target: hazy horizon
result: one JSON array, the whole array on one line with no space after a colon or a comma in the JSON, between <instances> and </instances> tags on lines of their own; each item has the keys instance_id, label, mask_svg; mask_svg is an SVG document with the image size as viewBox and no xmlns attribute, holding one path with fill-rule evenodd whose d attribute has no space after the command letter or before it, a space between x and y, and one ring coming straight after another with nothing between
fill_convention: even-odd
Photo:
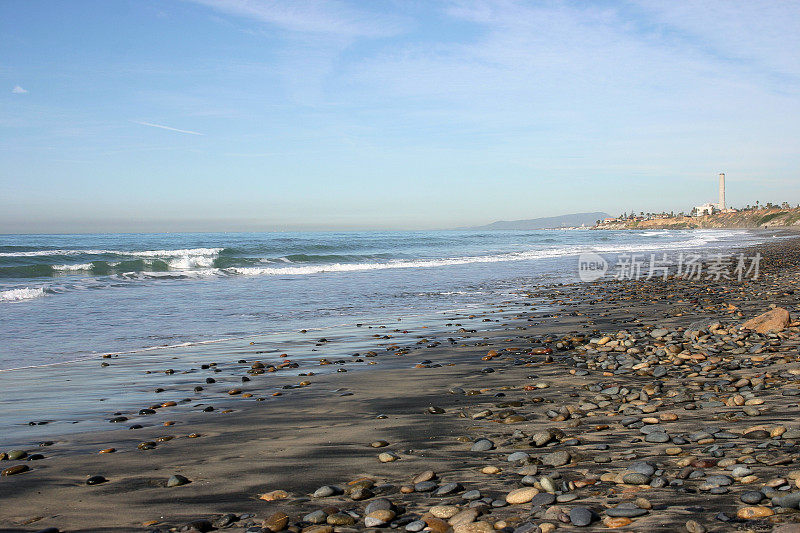
<instances>
[{"instance_id":1,"label":"hazy horizon","mask_svg":"<svg viewBox=\"0 0 800 533\"><path fill-rule=\"evenodd\" d=\"M800 35L800 3L556 2L471 1L413 2L177 0L43 2L10 0L0 3L4 52L0 62L0 233L35 233L444 229L581 212L684 211L717 198L717 173L726 172L728 205L800 201Z\"/></svg>"}]
</instances>

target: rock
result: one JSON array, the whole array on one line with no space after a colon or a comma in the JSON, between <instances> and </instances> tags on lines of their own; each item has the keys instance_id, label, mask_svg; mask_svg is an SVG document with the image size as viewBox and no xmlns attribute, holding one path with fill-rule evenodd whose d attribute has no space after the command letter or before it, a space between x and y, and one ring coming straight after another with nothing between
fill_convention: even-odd
<instances>
[{"instance_id":1,"label":"rock","mask_svg":"<svg viewBox=\"0 0 800 533\"><path fill-rule=\"evenodd\" d=\"M370 446L374 448L380 448L385 447L389 445L389 442L384 440L377 440L379 441L374 441L370 443Z\"/></svg>"},{"instance_id":2,"label":"rock","mask_svg":"<svg viewBox=\"0 0 800 533\"><path fill-rule=\"evenodd\" d=\"M626 526L632 523L632 519L625 517L607 517L603 520L603 524L608 528L612 529Z\"/></svg>"},{"instance_id":3,"label":"rock","mask_svg":"<svg viewBox=\"0 0 800 533\"><path fill-rule=\"evenodd\" d=\"M322 510L318 510L307 514L303 516L303 521L307 522L311 524L325 524L327 521L328 513Z\"/></svg>"},{"instance_id":4,"label":"rock","mask_svg":"<svg viewBox=\"0 0 800 533\"><path fill-rule=\"evenodd\" d=\"M431 532L436 533L448 533L452 529L450 525L446 522L431 516L429 517L422 517Z\"/></svg>"},{"instance_id":5,"label":"rock","mask_svg":"<svg viewBox=\"0 0 800 533\"><path fill-rule=\"evenodd\" d=\"M416 533L421 531L428 525L424 521L420 520L416 520L406 525L405 530L412 533Z\"/></svg>"},{"instance_id":6,"label":"rock","mask_svg":"<svg viewBox=\"0 0 800 533\"><path fill-rule=\"evenodd\" d=\"M752 505L760 502L764 499L764 494L760 491L746 491L740 495L740 500L744 503Z\"/></svg>"},{"instance_id":7,"label":"rock","mask_svg":"<svg viewBox=\"0 0 800 533\"><path fill-rule=\"evenodd\" d=\"M368 514L364 519L364 523L366 527L383 527L393 520L396 515L392 510L380 509Z\"/></svg>"},{"instance_id":8,"label":"rock","mask_svg":"<svg viewBox=\"0 0 800 533\"><path fill-rule=\"evenodd\" d=\"M190 480L182 475L177 474L171 476L167 481L166 487L175 487L185 485L191 482Z\"/></svg>"},{"instance_id":9,"label":"rock","mask_svg":"<svg viewBox=\"0 0 800 533\"><path fill-rule=\"evenodd\" d=\"M706 483L710 485L718 486L722 487L723 486L727 486L732 485L733 481L730 477L723 475L713 475L706 478Z\"/></svg>"},{"instance_id":10,"label":"rock","mask_svg":"<svg viewBox=\"0 0 800 533\"><path fill-rule=\"evenodd\" d=\"M185 527L190 531L196 531L201 533L205 533L210 531L214 529L213 524L209 520L203 519L199 519L187 523Z\"/></svg>"},{"instance_id":11,"label":"rock","mask_svg":"<svg viewBox=\"0 0 800 533\"><path fill-rule=\"evenodd\" d=\"M642 509L631 503L626 502L615 507L604 510L606 515L612 517L620 517L633 518L644 515L648 513L647 509Z\"/></svg>"},{"instance_id":12,"label":"rock","mask_svg":"<svg viewBox=\"0 0 800 533\"><path fill-rule=\"evenodd\" d=\"M764 334L770 332L777 332L782 331L787 327L790 322L790 316L788 311L783 308L777 307L743 323L742 327L747 329L754 330L759 333Z\"/></svg>"},{"instance_id":13,"label":"rock","mask_svg":"<svg viewBox=\"0 0 800 533\"><path fill-rule=\"evenodd\" d=\"M774 497L772 499L772 504L779 507L793 509L798 509L800 506L800 492L792 493Z\"/></svg>"},{"instance_id":14,"label":"rock","mask_svg":"<svg viewBox=\"0 0 800 533\"><path fill-rule=\"evenodd\" d=\"M380 498L374 500L367 505L365 509L365 515L368 515L376 511L383 510L393 510L394 507L391 501L385 498Z\"/></svg>"},{"instance_id":15,"label":"rock","mask_svg":"<svg viewBox=\"0 0 800 533\"><path fill-rule=\"evenodd\" d=\"M441 519L449 519L456 515L461 510L455 506L443 505L433 507L428 511L435 517Z\"/></svg>"},{"instance_id":16,"label":"rock","mask_svg":"<svg viewBox=\"0 0 800 533\"><path fill-rule=\"evenodd\" d=\"M315 498L320 498L327 497L340 494L343 492L340 488L333 486L326 486L321 487L315 491L311 496Z\"/></svg>"},{"instance_id":17,"label":"rock","mask_svg":"<svg viewBox=\"0 0 800 533\"><path fill-rule=\"evenodd\" d=\"M354 501L359 501L363 500L368 499L374 496L374 494L369 488L363 487L355 487L349 494L350 498Z\"/></svg>"},{"instance_id":18,"label":"rock","mask_svg":"<svg viewBox=\"0 0 800 533\"><path fill-rule=\"evenodd\" d=\"M301 529L303 533L333 533L334 531L333 526L327 525L315 525Z\"/></svg>"},{"instance_id":19,"label":"rock","mask_svg":"<svg viewBox=\"0 0 800 533\"><path fill-rule=\"evenodd\" d=\"M483 521L478 522L459 524L453 527L453 533L494 533L494 529L492 525L487 522Z\"/></svg>"},{"instance_id":20,"label":"rock","mask_svg":"<svg viewBox=\"0 0 800 533\"><path fill-rule=\"evenodd\" d=\"M665 443L670 441L670 437L667 433L663 432L653 432L646 435L644 440L649 443Z\"/></svg>"},{"instance_id":21,"label":"rock","mask_svg":"<svg viewBox=\"0 0 800 533\"><path fill-rule=\"evenodd\" d=\"M7 453L7 460L13 460L11 461L24 459L28 455L26 451L20 450L12 450Z\"/></svg>"},{"instance_id":22,"label":"rock","mask_svg":"<svg viewBox=\"0 0 800 533\"><path fill-rule=\"evenodd\" d=\"M775 513L770 508L762 506L749 506L741 508L737 511L737 517L743 519L747 520L752 519L762 518L773 515Z\"/></svg>"},{"instance_id":23,"label":"rock","mask_svg":"<svg viewBox=\"0 0 800 533\"><path fill-rule=\"evenodd\" d=\"M569 463L571 458L569 452L562 450L543 455L541 458L542 464L547 466L556 467L563 466Z\"/></svg>"},{"instance_id":24,"label":"rock","mask_svg":"<svg viewBox=\"0 0 800 533\"><path fill-rule=\"evenodd\" d=\"M238 516L232 513L228 513L220 517L214 521L213 526L218 529L226 527L238 521Z\"/></svg>"},{"instance_id":25,"label":"rock","mask_svg":"<svg viewBox=\"0 0 800 533\"><path fill-rule=\"evenodd\" d=\"M378 460L383 463L393 462L401 458L396 454L392 452L384 452L378 455Z\"/></svg>"},{"instance_id":26,"label":"rock","mask_svg":"<svg viewBox=\"0 0 800 533\"><path fill-rule=\"evenodd\" d=\"M86 485L95 485L104 483L108 481L106 478L100 475L90 476L86 481Z\"/></svg>"},{"instance_id":27,"label":"rock","mask_svg":"<svg viewBox=\"0 0 800 533\"><path fill-rule=\"evenodd\" d=\"M622 478L623 483L635 485L644 485L650 483L650 477L644 474L636 472L629 472L624 474Z\"/></svg>"},{"instance_id":28,"label":"rock","mask_svg":"<svg viewBox=\"0 0 800 533\"><path fill-rule=\"evenodd\" d=\"M518 462L527 461L530 457L527 453L519 451L521 452L515 452L509 455L507 459L508 462Z\"/></svg>"},{"instance_id":29,"label":"rock","mask_svg":"<svg viewBox=\"0 0 800 533\"><path fill-rule=\"evenodd\" d=\"M10 476L26 472L31 469L26 465L14 465L16 466L9 467L5 469L0 472L0 476L7 477L5 476Z\"/></svg>"},{"instance_id":30,"label":"rock","mask_svg":"<svg viewBox=\"0 0 800 533\"><path fill-rule=\"evenodd\" d=\"M690 520L685 523L685 527L688 533L706 533L706 528L698 522L694 520Z\"/></svg>"},{"instance_id":31,"label":"rock","mask_svg":"<svg viewBox=\"0 0 800 533\"><path fill-rule=\"evenodd\" d=\"M531 487L523 487L525 488L515 489L508 493L505 499L509 504L522 504L530 502L533 498L535 496L539 493L538 489Z\"/></svg>"},{"instance_id":32,"label":"rock","mask_svg":"<svg viewBox=\"0 0 800 533\"><path fill-rule=\"evenodd\" d=\"M574 507L569 513L569 518L571 523L575 526L579 527L583 527L587 526L591 524L594 518L594 513L589 509L585 507Z\"/></svg>"},{"instance_id":33,"label":"rock","mask_svg":"<svg viewBox=\"0 0 800 533\"><path fill-rule=\"evenodd\" d=\"M274 533L281 531L287 527L289 519L288 515L282 512L277 512L267 517L263 522L263 527Z\"/></svg>"},{"instance_id":34,"label":"rock","mask_svg":"<svg viewBox=\"0 0 800 533\"><path fill-rule=\"evenodd\" d=\"M470 508L471 509L466 509L459 512L450 518L448 522L451 526L455 526L468 523L474 522L479 514L478 509Z\"/></svg>"},{"instance_id":35,"label":"rock","mask_svg":"<svg viewBox=\"0 0 800 533\"><path fill-rule=\"evenodd\" d=\"M551 505L557 500L554 494L546 492L540 492L533 497L530 502L534 506L546 506Z\"/></svg>"},{"instance_id":36,"label":"rock","mask_svg":"<svg viewBox=\"0 0 800 533\"><path fill-rule=\"evenodd\" d=\"M482 452L492 450L495 446L493 442L488 439L482 438L475 441L471 448L471 451L476 452Z\"/></svg>"},{"instance_id":37,"label":"rock","mask_svg":"<svg viewBox=\"0 0 800 533\"><path fill-rule=\"evenodd\" d=\"M436 473L432 470L427 470L422 472L413 478L412 483L417 484L427 482L436 478Z\"/></svg>"},{"instance_id":38,"label":"rock","mask_svg":"<svg viewBox=\"0 0 800 533\"><path fill-rule=\"evenodd\" d=\"M335 526L349 526L354 525L356 521L353 517L346 513L339 512L327 516L326 522L330 525Z\"/></svg>"},{"instance_id":39,"label":"rock","mask_svg":"<svg viewBox=\"0 0 800 533\"><path fill-rule=\"evenodd\" d=\"M463 490L463 487L458 483L449 483L442 485L433 493L437 496L443 496L452 494Z\"/></svg>"}]
</instances>

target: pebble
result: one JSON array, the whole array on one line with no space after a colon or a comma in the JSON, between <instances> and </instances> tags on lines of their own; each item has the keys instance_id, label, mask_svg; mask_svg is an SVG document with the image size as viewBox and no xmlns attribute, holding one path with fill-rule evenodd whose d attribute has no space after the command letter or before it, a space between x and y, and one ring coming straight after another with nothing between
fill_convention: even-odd
<instances>
[{"instance_id":1,"label":"pebble","mask_svg":"<svg viewBox=\"0 0 800 533\"><path fill-rule=\"evenodd\" d=\"M166 486L169 487L175 487L185 485L191 482L189 479L179 474L175 474L170 477L167 481Z\"/></svg>"},{"instance_id":2,"label":"pebble","mask_svg":"<svg viewBox=\"0 0 800 533\"><path fill-rule=\"evenodd\" d=\"M583 527L587 526L591 524L594 518L594 513L589 509L585 507L575 507L569 511L569 519L571 523L575 526L579 527Z\"/></svg>"},{"instance_id":3,"label":"pebble","mask_svg":"<svg viewBox=\"0 0 800 533\"><path fill-rule=\"evenodd\" d=\"M510 504L522 504L530 502L539 492L538 489L531 487L522 488L513 490L507 494L505 501Z\"/></svg>"},{"instance_id":4,"label":"pebble","mask_svg":"<svg viewBox=\"0 0 800 533\"><path fill-rule=\"evenodd\" d=\"M737 511L737 517L739 518L748 520L751 519L763 518L774 514L773 510L767 507L761 506L749 506L741 508Z\"/></svg>"}]
</instances>

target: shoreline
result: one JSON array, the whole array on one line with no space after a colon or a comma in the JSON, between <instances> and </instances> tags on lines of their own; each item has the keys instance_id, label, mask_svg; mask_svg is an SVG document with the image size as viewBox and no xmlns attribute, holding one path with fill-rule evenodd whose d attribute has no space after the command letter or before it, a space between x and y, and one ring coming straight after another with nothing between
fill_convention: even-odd
<instances>
[{"instance_id":1,"label":"shoreline","mask_svg":"<svg viewBox=\"0 0 800 533\"><path fill-rule=\"evenodd\" d=\"M297 531L313 525L302 517L332 505L359 518L340 516L339 531L365 528L363 505L384 497L392 501L396 521L428 517L426 526L437 532L444 526L426 514L435 505L477 510L469 531L483 531L484 523L497 529L549 524L570 530L572 508L586 508L595 515L588 529L606 529L606 506L643 493L652 506L618 513L631 515L629 529L673 531L692 518L711 531L748 526L762 529L798 514L780 512L760 521L735 522L741 504L733 492L710 495L698 486L726 469L717 463L736 456L723 449L723 460L707 450L716 443L759 444L778 442L777 450L788 454L795 466L756 464L766 472L771 468L792 487L786 475L797 467L797 448L771 436L762 442L714 439L709 443L687 439L677 455L664 454L666 448L640 439L646 435L619 421L626 408L647 412L676 414L677 421L660 420L673 434L697 432L703 423L723 425L730 434L753 425L785 426L796 431L797 397L774 395L778 385L739 391L764 400L771 410L734 420L716 418L721 408L700 397L680 404L670 398L667 384L680 388L694 371L660 376L664 389L623 402L606 392L607 400L593 400L606 389L619 385L644 391L654 376L602 368L601 355L591 355L598 369L581 366L589 339L630 329L644 333L633 345L670 344L648 335L655 329L668 329L674 344L682 327L706 318L738 323L768 309L770 302L787 306L795 317L798 250L797 239L753 247L763 251L767 280L752 283L628 282L564 285L543 289L536 297L558 308L529 313L523 300L511 311L497 306L472 319L457 317L433 336L417 329L398 347L374 358L359 355L364 366L375 361L369 372L334 372L304 377L278 371L268 386L247 371L261 354L241 355L246 362L192 370L186 383L205 387L205 377L224 376L218 388L241 391L214 400L215 412L180 412L180 405L158 408L145 427L63 435L52 445L24 451L45 456L40 461L0 461L1 468L25 464L31 471L0 478L0 531L36 531L49 526L65 531L167 531L195 520L216 520L230 512L237 516L225 530L245 531L277 512L286 512ZM651 460L669 481L665 488L603 480L603 472L622 471L636 460ZM346 496L307 499L319 486L342 485L361 476L374 478L373 497L358 501ZM536 468L542 503L535 508L529 502L493 507L512 490L527 486L517 471ZM437 497L422 491L404 492L400 488L424 470L435 470L439 484L461 483L461 489ZM769 372L796 370L798 327L793 325L779 341L777 353L795 359ZM535 464L553 450L570 456L566 465ZM494 450L471 452L472 441L481 437L494 441ZM491 499L482 506L464 498L465 491L478 490ZM515 450L528 453L528 467L505 460ZM184 486L165 487L168 478L177 473L192 481ZM273 490L287 491L287 497L268 502L258 497ZM674 471L691 456L685 467L703 474L681 478ZM759 472L755 488L771 479L748 462L733 463ZM244 394L264 395L281 391L281 395L243 404ZM541 449L528 443L542 432L551 435ZM396 453L400 459L382 463L375 457L382 452ZM482 320L501 320L497 329L481 331ZM87 476L103 475L107 482L86 486ZM765 362L726 372L758 372ZM763 496L760 507L781 509ZM725 512L731 523L714 519L716 512ZM117 513L109 517L101 511L111 505ZM484 467L500 468L497 474L482 473ZM154 442L152 449L136 449L143 442ZM719 302L738 303L732 312ZM718 379L696 376L704 385ZM667 503L677 496L681 509ZM387 447L369 447L381 439ZM713 388L699 392L719 396ZM115 453L96 453L113 446ZM178 398L192 387L175 391ZM474 417L486 409L493 414Z\"/></svg>"}]
</instances>

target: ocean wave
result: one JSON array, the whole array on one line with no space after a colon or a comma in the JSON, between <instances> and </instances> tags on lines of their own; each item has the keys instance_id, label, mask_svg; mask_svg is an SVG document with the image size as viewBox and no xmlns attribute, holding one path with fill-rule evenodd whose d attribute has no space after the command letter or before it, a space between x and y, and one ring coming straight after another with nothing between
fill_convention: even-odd
<instances>
[{"instance_id":1,"label":"ocean wave","mask_svg":"<svg viewBox=\"0 0 800 533\"><path fill-rule=\"evenodd\" d=\"M11 290L0 291L0 301L13 302L35 299L44 296L48 292L42 287L23 287L25 288L9 289Z\"/></svg>"},{"instance_id":2,"label":"ocean wave","mask_svg":"<svg viewBox=\"0 0 800 533\"><path fill-rule=\"evenodd\" d=\"M71 264L53 265L51 269L58 271L91 271L94 265L90 263L84 263L82 264Z\"/></svg>"},{"instance_id":3,"label":"ocean wave","mask_svg":"<svg viewBox=\"0 0 800 533\"><path fill-rule=\"evenodd\" d=\"M7 252L0 252L0 257L33 257L56 256L95 255L108 255L161 258L175 257L206 256L215 256L222 252L225 248L194 248L190 249L182 249L170 250L166 249L156 250L143 250L139 251L133 250L84 249L64 249L23 251Z\"/></svg>"}]
</instances>

